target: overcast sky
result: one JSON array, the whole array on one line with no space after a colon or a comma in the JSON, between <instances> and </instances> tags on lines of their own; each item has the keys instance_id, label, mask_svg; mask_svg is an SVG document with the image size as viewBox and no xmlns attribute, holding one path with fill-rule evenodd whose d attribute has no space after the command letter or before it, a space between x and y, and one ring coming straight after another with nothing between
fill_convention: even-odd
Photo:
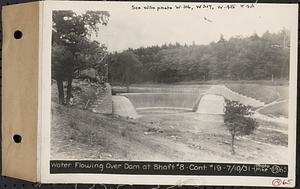
<instances>
[{"instance_id":1,"label":"overcast sky","mask_svg":"<svg viewBox=\"0 0 300 189\"><path fill-rule=\"evenodd\" d=\"M124 11L110 11L110 19L108 25L101 28L99 35L96 39L102 43L106 44L110 52L115 51L121 51L130 48L146 47L153 45L159 45L178 42L182 44L191 44L194 42L197 44L207 44L220 38L220 34L224 34L225 40L233 36L248 36L254 33L260 35L268 30L271 32L277 32L284 28L290 29L291 25L290 19L293 14L291 10L286 6L256 6L256 8L250 9L246 9L238 8L234 10L221 10L210 11L200 10L158 11L136 11L132 10Z\"/></svg>"}]
</instances>

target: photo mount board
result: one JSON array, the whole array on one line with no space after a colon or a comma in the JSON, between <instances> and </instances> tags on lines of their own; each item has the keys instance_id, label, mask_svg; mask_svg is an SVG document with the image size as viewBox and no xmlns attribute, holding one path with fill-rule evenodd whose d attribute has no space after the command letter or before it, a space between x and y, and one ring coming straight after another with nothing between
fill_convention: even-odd
<instances>
[{"instance_id":1,"label":"photo mount board","mask_svg":"<svg viewBox=\"0 0 300 189\"><path fill-rule=\"evenodd\" d=\"M3 7L3 42L2 87L2 169L3 175L9 176L31 181L37 181L37 152L38 108L38 87L39 41L39 3L28 3L26 4L15 5ZM22 31L23 35L22 39L15 39L14 34L17 30ZM21 143L16 144L12 138L16 135L20 135L22 139Z\"/></svg>"},{"instance_id":2,"label":"photo mount board","mask_svg":"<svg viewBox=\"0 0 300 189\"><path fill-rule=\"evenodd\" d=\"M30 123L28 127L25 127L26 131L22 126L21 130L20 129L12 130L11 129L7 130L6 131L4 126L3 132L7 142L3 142L3 146L4 146L3 150L8 149L10 149L8 153L3 152L3 161L4 161L3 165L7 165L9 167L4 169L3 170L4 175L12 176L15 177L27 180L34 181L49 182L54 183L52 182L62 183L66 182L66 177L64 178L64 176L68 176L67 177L72 176L67 174L65 175L60 175L56 178L52 180L47 178L48 179L43 180L43 173L46 179L47 171L43 172L39 172L44 169L42 168L45 166L49 166L49 164L47 165L44 161L43 163L43 158L44 154L43 153L41 154L42 151L44 146L43 142L40 147L39 145L41 144L37 141L44 141L42 142L49 140L50 139L46 137L38 138L38 137L43 136L43 131L39 131L40 126L36 126L42 122L37 122L39 121L43 121L45 120L40 120L36 117L33 118L35 124ZM155 176L148 177L150 176L142 176L140 175L130 176L130 181L127 175L107 175L103 177L105 181L104 182L102 178L99 182L117 184L155 184L159 182L159 184L164 184L191 185L199 185L199 183L205 185L241 185L239 184L235 184L229 181L232 177L228 176L229 177L222 177L228 181L226 181L222 179L222 182L218 184L218 183L213 182L216 177L207 177L207 178L202 177L202 179L204 178L206 182L202 182L199 180L195 179L191 179L191 177L187 176L178 177L176 178L180 180L176 183L174 183L174 176L163 176L159 175ZM37 68L40 72L41 73L34 72L34 74L33 75L30 71L30 76L33 76L36 82L36 86L38 80L39 82L44 79L36 79L37 74L38 76L42 78L45 72L49 72L49 69L45 69L43 68L48 67L49 68L49 64L45 65L44 60L48 58L49 60L49 54L45 55L47 51L47 50L44 49L44 43L45 43L44 39L47 38L49 33L45 35L47 28L49 29L49 25L45 27L46 28L40 26L46 22L43 21L47 20L48 16L44 17L45 15L44 13L48 11L48 5L50 8L52 4L55 8L54 3L56 3L61 4L56 7L62 7L66 4L71 3L72 2L40 2L38 3L33 3L39 8L33 9L36 11L31 11L31 13L38 15L39 15L39 18L43 18L42 20L35 22L41 24L37 27L29 27L30 29L34 29L39 31L39 33L33 36L37 37L38 36L36 44L39 46L37 49L23 48L24 52L26 50L33 50L35 51L31 53L38 53L34 55L38 55L37 61L30 59L34 56L26 52L24 53L26 53L30 56L28 62L30 62L29 64L24 67L30 67L32 63L35 71ZM37 104L31 103L31 101L28 101L28 97L32 95L35 101L35 103L39 102L39 107L43 102L40 96L35 96L33 95L37 95L40 91L40 93L42 93L46 91L42 91L42 85L40 82L38 87L39 92L33 90L33 94L29 95L23 95L25 90L21 87L27 84L25 84L20 82L21 86L15 86L20 90L21 90L18 94L15 90L13 91L6 90L5 86L6 87L8 87L8 84L5 84L5 76L10 82L11 76L12 74L7 74L7 72L11 68L3 66L3 85L4 83L3 90L3 117L8 117L6 116L5 115L5 110L9 110L9 108L13 108L10 111L15 111L15 109L9 101L12 101L8 98L12 98L11 94L16 93L16 95L21 95L13 98L17 98L20 99L19 103L26 102L30 105L29 108L32 112L32 107L34 107L38 106ZM10 144L14 144L11 146L16 146L13 142L12 139L14 134L20 134L23 138L21 144L17 144L19 148L22 144L23 145L25 146L26 142L30 142L31 150L36 151L32 153L35 159L33 161L27 160L31 162L32 163L24 162L26 158L21 157L19 152L15 152L11 150ZM25 175L23 172L19 172L18 175L14 172L16 171L13 167L21 164L25 164L31 167L37 171L33 171L33 176L30 176L30 174L28 174L28 170L23 169L26 173ZM264 178L252 178L255 180L249 179L247 176L248 182L247 180L246 185L254 185L254 180L258 182L258 185L256 182L255 186L268 186L272 183L268 182L269 183L265 182L262 181L266 179ZM7 163L7 158L9 153L18 153L18 155L11 155L15 158L18 157L18 161L22 162L19 164L10 165L10 163ZM25 81L29 81L28 85L32 86L32 80L28 80L28 76L27 74L23 72L24 76L21 75L23 74L15 74L18 78L15 80L24 82ZM28 120L28 115L25 114L29 112L25 107L25 113L23 112L20 113L20 119L23 126L28 124L23 120ZM13 128L17 128L19 127L14 127L16 125L21 126L21 124L19 123L15 123L12 121L15 119L3 119L3 125L8 125L10 124L14 125ZM4 54L3 56L4 64L6 63L4 62L9 62L12 60L6 61L8 56L10 59L13 55L7 56L5 59L5 54L8 54L5 50L6 45L10 45L10 41L4 41L4 50L3 49ZM98 182L99 176L98 174L93 180L93 178L89 179L88 177L82 181L79 182L86 183L93 183ZM10 64L8 64L14 68L14 69L21 68L19 64L18 63L22 61L26 61L23 56L22 59L15 60L16 65ZM25 139L28 137L27 133L29 133L35 136L36 136L36 142L33 140L29 141ZM13 28L9 31L4 33L5 36L12 36L11 33L13 33L16 29L17 28ZM74 177L74 181L70 181L71 183L75 181L80 181L75 177L80 176L78 177L87 176L84 174L82 175L77 175ZM295 181L295 176L293 180L293 181L288 184L284 185L280 185L283 186L292 186ZM294 89L289 90L292 92L290 94L294 99L295 97ZM32 114L30 113L31 116L37 116L42 112L37 110L36 114ZM297 49L295 42L297 41L292 40L292 42L294 46L293 47ZM85 4L85 5L90 3L84 2L78 2L78 4L82 3L81 5ZM13 74L14 73L19 73L20 71L11 70ZM292 139L291 139L293 135L289 135L289 143L290 143ZM143 178L141 181L137 182L136 181L137 178ZM28 155L28 148L23 153ZM32 132L32 126L35 127L35 132ZM21 42L21 40L14 40L16 41L11 40L11 41L16 42ZM293 78L290 78L295 80L296 76L297 75L292 75ZM294 84L291 88L295 87L296 89L296 83L292 83ZM28 13L26 10L25 17L28 17ZM296 117L295 111L289 113L293 114ZM289 172L293 173L294 168L293 167L292 172L289 168ZM294 61L296 60L296 56L292 57ZM8 160L13 162L13 158L8 158L10 159ZM245 177L241 177L241 179L245 180L247 178ZM23 8L28 10L29 9L25 6L26 7L21 7ZM5 21L5 16L6 14L4 10L4 12L4 19ZM23 33L26 34L26 30L25 28ZM4 29L9 27L6 27L4 22ZM28 6L32 6L32 4L27 4ZM21 11L17 11L21 14L23 12ZM116 182L117 178L122 180L120 180ZM46 45L46 49L50 47ZM49 80L45 82L49 84ZM152 181L153 177L155 181L155 182ZM35 167L31 165L34 163ZM291 158L295 161L294 157ZM239 178L240 177L235 177L235 179ZM13 5L11 8L15 8ZM26 24L26 26L31 26L27 24ZM5 102L9 102L6 104L5 106ZM76 4L77 3L73 2L72 3ZM4 37L4 40L6 38L8 37ZM15 81L14 83L19 83ZM48 111L49 114L49 108L47 111ZM295 141L292 142L295 144ZM18 170L18 171L22 171L23 170ZM12 11L8 11L6 12L10 12ZM33 33L35 32L31 32L29 33ZM22 106L23 108L23 104L21 104ZM295 108L295 106L291 108ZM7 113L9 116L9 112ZM39 116L43 117L42 115ZM92 3L89 4L92 5ZM18 49L18 47L15 48ZM28 92L27 89L26 92ZM34 148L31 147L34 146ZM48 168L45 169L48 170ZM23 77L24 79L21 78ZM11 87L10 85L9 88ZM6 93L7 95L4 94ZM36 106L31 106L34 105ZM6 120L7 122L4 121ZM7 133L9 134L4 134Z\"/></svg>"}]
</instances>

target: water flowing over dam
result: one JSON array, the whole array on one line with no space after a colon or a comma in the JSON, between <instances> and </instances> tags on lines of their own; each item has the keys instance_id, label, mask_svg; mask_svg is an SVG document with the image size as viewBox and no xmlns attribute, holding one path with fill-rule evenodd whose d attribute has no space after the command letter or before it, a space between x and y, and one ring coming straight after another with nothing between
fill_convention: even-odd
<instances>
[{"instance_id":1,"label":"water flowing over dam","mask_svg":"<svg viewBox=\"0 0 300 189\"><path fill-rule=\"evenodd\" d=\"M254 107L259 107L263 105L263 103L255 99L241 95L232 91L226 87L221 85L214 85L209 88L208 87L202 88L198 88L198 92L195 88L189 89L185 87L181 89L180 87L172 88L135 88L135 91L130 93L120 93L116 96L113 96L113 113L122 116L136 119L137 118L144 114L155 113L160 113L164 114L166 113L193 112L206 115L224 115L225 107L225 99L234 100L238 101L246 105L250 105Z\"/></svg>"},{"instance_id":2,"label":"water flowing over dam","mask_svg":"<svg viewBox=\"0 0 300 189\"><path fill-rule=\"evenodd\" d=\"M190 93L186 93L180 92L182 93L123 93L119 95L125 96L130 100L136 109L182 109L189 110L191 111L193 106L197 99L198 95L199 94Z\"/></svg>"},{"instance_id":3,"label":"water flowing over dam","mask_svg":"<svg viewBox=\"0 0 300 189\"><path fill-rule=\"evenodd\" d=\"M119 115L125 117L129 117L135 119L145 114L159 113L160 114L170 114L184 112L191 112L199 95L195 89L191 90L184 89L178 88L163 88L160 90L157 88L154 89L148 89L144 91L128 93L120 93L113 97L113 114Z\"/></svg>"}]
</instances>

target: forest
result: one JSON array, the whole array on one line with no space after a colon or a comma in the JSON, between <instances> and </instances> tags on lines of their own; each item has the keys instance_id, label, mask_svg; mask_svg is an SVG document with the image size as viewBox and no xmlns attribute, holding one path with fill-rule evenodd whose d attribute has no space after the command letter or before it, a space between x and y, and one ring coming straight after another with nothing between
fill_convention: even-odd
<instances>
[{"instance_id":1,"label":"forest","mask_svg":"<svg viewBox=\"0 0 300 189\"><path fill-rule=\"evenodd\" d=\"M282 29L280 32L274 33L267 31L261 36L254 34L248 37L236 36L226 40L221 33L219 41L204 45L197 45L194 43L190 45L176 43L174 44L166 44L159 46L142 47L135 49L130 48L122 52L116 52L112 53L106 57L106 61L109 66L109 81L112 83L119 83L124 84L150 82L151 83L170 83L182 81L195 81L220 80L259 80L288 79L289 75L290 35L288 30Z\"/></svg>"}]
</instances>

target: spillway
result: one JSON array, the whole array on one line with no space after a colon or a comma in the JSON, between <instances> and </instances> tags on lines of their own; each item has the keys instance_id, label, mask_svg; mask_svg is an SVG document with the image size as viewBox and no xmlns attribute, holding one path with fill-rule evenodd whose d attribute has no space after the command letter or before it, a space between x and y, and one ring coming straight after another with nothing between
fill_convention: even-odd
<instances>
[{"instance_id":1,"label":"spillway","mask_svg":"<svg viewBox=\"0 0 300 189\"><path fill-rule=\"evenodd\" d=\"M118 115L124 117L128 117L134 119L139 118L140 116L136 111L135 107L133 105L129 99L127 97L123 96L112 96L113 112L113 114Z\"/></svg>"},{"instance_id":2,"label":"spillway","mask_svg":"<svg viewBox=\"0 0 300 189\"><path fill-rule=\"evenodd\" d=\"M182 93L177 92L179 93L123 93L119 95L125 96L131 101L135 108L139 109L142 108L157 108L157 107L169 109L187 109L191 110L197 99L198 95L197 93L186 93L180 92Z\"/></svg>"},{"instance_id":3,"label":"spillway","mask_svg":"<svg viewBox=\"0 0 300 189\"><path fill-rule=\"evenodd\" d=\"M205 94L201 99L196 110L196 113L205 114L212 114L223 115L224 113L225 107L224 109L225 104L225 100L223 96L216 95L210 94Z\"/></svg>"}]
</instances>

